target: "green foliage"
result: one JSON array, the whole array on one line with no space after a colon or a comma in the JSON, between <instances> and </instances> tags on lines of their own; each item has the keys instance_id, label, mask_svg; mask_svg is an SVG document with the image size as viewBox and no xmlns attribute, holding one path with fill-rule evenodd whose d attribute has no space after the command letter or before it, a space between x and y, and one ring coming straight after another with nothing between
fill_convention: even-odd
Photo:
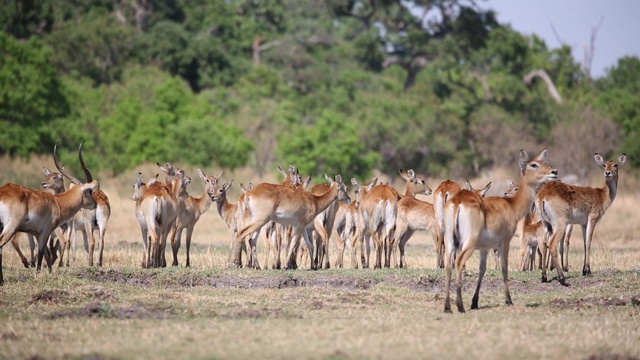
<instances>
[{"instance_id":1,"label":"green foliage","mask_svg":"<svg viewBox=\"0 0 640 360\"><path fill-rule=\"evenodd\" d=\"M596 83L596 86L602 90L600 97L596 103L597 107L604 110L611 115L614 121L621 127L623 136L622 148L629 156L629 162L635 166L640 166L640 60L636 57L624 57L619 60L616 66L608 70L607 76Z\"/></svg>"},{"instance_id":2,"label":"green foliage","mask_svg":"<svg viewBox=\"0 0 640 360\"><path fill-rule=\"evenodd\" d=\"M54 50L52 61L58 70L62 73L91 78L95 84L108 83L119 80L124 67L134 46L133 29L120 23L113 17L109 16L106 9L96 8L84 17L82 26L78 26L78 18L60 19L56 22L50 35L46 37L46 41Z\"/></svg>"},{"instance_id":3,"label":"green foliage","mask_svg":"<svg viewBox=\"0 0 640 360\"><path fill-rule=\"evenodd\" d=\"M50 31L53 21L53 10L52 1L46 0L7 0L3 1L2 10L0 13L0 30L18 39L27 39L35 35L41 35Z\"/></svg>"},{"instance_id":4,"label":"green foliage","mask_svg":"<svg viewBox=\"0 0 640 360\"><path fill-rule=\"evenodd\" d=\"M457 177L476 175L486 167L512 165L514 149L555 144L583 117L590 125L581 132L585 143L607 140L607 149L619 144L633 165L640 166L640 59L626 56L602 78L590 83L567 47L549 48L537 35L524 35L503 24L492 10L483 10L465 1L444 0L384 1L335 0L213 1L202 0L138 1L87 0L57 1L6 1L0 19L0 127L0 153L27 156L32 152L49 153L58 139L63 149L74 149L85 139L85 156L93 170L106 169L119 173L147 161L176 161L190 165L230 167L253 166L260 174L277 160L296 163L303 171L336 173L365 178L374 167L390 175L408 167L431 175ZM527 87L522 78L534 69L546 70L564 101L559 105L550 97L545 83L537 79ZM63 162L77 173L76 152L60 151Z\"/></svg>"},{"instance_id":5,"label":"green foliage","mask_svg":"<svg viewBox=\"0 0 640 360\"><path fill-rule=\"evenodd\" d=\"M322 113L315 124L301 127L285 138L280 138L279 154L284 163L294 163L302 174L310 173L316 178L321 177L323 173L334 174L340 174L345 177L367 178L379 161L379 156L374 152L367 149L356 133L356 128L339 114L329 110Z\"/></svg>"},{"instance_id":6,"label":"green foliage","mask_svg":"<svg viewBox=\"0 0 640 360\"><path fill-rule=\"evenodd\" d=\"M35 37L25 41L18 41L4 32L0 32L0 88L0 152L12 155L28 156L31 152L42 152L49 149L54 145L47 128L56 117L65 116L69 111L69 105L59 76L49 60L53 52Z\"/></svg>"}]
</instances>

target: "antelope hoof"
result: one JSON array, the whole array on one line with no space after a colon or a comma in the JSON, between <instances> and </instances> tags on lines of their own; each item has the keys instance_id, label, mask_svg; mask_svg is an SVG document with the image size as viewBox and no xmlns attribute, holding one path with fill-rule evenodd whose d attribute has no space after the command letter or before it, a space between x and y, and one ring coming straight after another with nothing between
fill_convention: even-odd
<instances>
[{"instance_id":1,"label":"antelope hoof","mask_svg":"<svg viewBox=\"0 0 640 360\"><path fill-rule=\"evenodd\" d=\"M569 287L570 285L563 276L562 278L558 278L560 279L558 280L560 284L566 287Z\"/></svg>"},{"instance_id":2,"label":"antelope hoof","mask_svg":"<svg viewBox=\"0 0 640 360\"><path fill-rule=\"evenodd\" d=\"M548 283L549 282L547 276L545 275L542 276L542 281L540 282L544 283Z\"/></svg>"},{"instance_id":3,"label":"antelope hoof","mask_svg":"<svg viewBox=\"0 0 640 360\"><path fill-rule=\"evenodd\" d=\"M589 276L591 275L591 271L590 268L583 268L583 271L582 272L583 276Z\"/></svg>"}]
</instances>

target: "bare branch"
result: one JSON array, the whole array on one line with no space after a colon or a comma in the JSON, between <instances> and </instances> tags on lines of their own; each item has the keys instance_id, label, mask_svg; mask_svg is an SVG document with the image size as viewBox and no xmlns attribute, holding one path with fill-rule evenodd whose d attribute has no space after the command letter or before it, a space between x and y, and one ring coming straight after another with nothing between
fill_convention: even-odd
<instances>
[{"instance_id":1,"label":"bare branch","mask_svg":"<svg viewBox=\"0 0 640 360\"><path fill-rule=\"evenodd\" d=\"M561 38L557 31L555 27L552 22L551 27L553 32L556 39L561 45L571 47L568 43Z\"/></svg>"},{"instance_id":2,"label":"bare branch","mask_svg":"<svg viewBox=\"0 0 640 360\"><path fill-rule=\"evenodd\" d=\"M526 75L523 80L529 86L531 86L534 78L539 76L546 84L550 95L558 104L562 104L562 99L555 86L553 82L547 73L544 69L537 69L533 70Z\"/></svg>"},{"instance_id":3,"label":"bare branch","mask_svg":"<svg viewBox=\"0 0 640 360\"><path fill-rule=\"evenodd\" d=\"M253 61L255 65L259 65L261 62L261 52L266 51L270 49L275 46L279 46L280 42L276 40L268 42L263 44L264 39L264 35L260 35L255 38L252 46L253 50Z\"/></svg>"},{"instance_id":4,"label":"bare branch","mask_svg":"<svg viewBox=\"0 0 640 360\"><path fill-rule=\"evenodd\" d=\"M595 43L598 31L604 20L602 16L599 22L596 26L591 28L590 40L589 47L585 46L584 53L584 58L583 62L582 67L583 72L587 75L587 81L591 81L591 71L593 59L595 51Z\"/></svg>"}]
</instances>

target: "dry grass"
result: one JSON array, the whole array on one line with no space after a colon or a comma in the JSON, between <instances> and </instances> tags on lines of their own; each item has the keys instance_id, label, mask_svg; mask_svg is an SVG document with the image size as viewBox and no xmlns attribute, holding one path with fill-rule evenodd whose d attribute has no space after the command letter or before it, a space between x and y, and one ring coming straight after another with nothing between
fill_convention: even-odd
<instances>
[{"instance_id":1,"label":"dry grass","mask_svg":"<svg viewBox=\"0 0 640 360\"><path fill-rule=\"evenodd\" d=\"M640 292L640 216L634 211L639 195L624 189L595 231L592 258L593 277L584 277L579 273L582 263L581 230L575 229L570 256L569 289L556 283L540 284L540 272L510 272L514 306L504 306L503 287L499 271L489 270L481 291L480 310L454 315L443 313L443 271L434 268L435 258L430 235L419 233L407 244L408 269L335 269L312 272L305 270L289 271L236 269L226 268L227 231L213 206L204 216L195 229L192 251L193 268L138 269L142 254L140 234L129 192L137 170L102 182L102 188L110 197L113 210L107 233L104 268L87 268L83 249L70 268L55 268L51 274L22 268L12 248L4 247L5 286L0 289L0 358L90 358L101 359L132 358L278 358L343 359L368 358L514 358L624 359L640 358L639 298ZM465 305L469 307L477 274L478 259L476 254L467 264L463 293ZM222 176L231 179L257 182L246 171ZM513 239L510 264L518 264L518 239ZM194 177L192 193L199 194L202 190L200 178ZM145 174L155 174L154 165L141 168ZM263 246L260 242L260 263L264 264ZM184 264L184 248L179 259Z\"/></svg>"}]
</instances>

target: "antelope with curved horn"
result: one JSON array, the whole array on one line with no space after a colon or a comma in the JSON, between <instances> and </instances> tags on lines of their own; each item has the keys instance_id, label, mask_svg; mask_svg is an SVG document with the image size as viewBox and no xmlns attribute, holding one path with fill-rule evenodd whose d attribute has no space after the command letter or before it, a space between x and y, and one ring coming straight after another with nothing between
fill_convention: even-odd
<instances>
[{"instance_id":1,"label":"antelope with curved horn","mask_svg":"<svg viewBox=\"0 0 640 360\"><path fill-rule=\"evenodd\" d=\"M104 242L104 238L109 218L111 213L111 209L108 197L102 190L98 189L92 195L96 203L96 208L92 210L83 210L82 212L84 219L84 230L85 248L88 252L89 258L89 266L93 266L94 260L95 238L93 234L94 230L98 229L98 238L99 244L98 253L97 266L102 266L103 262ZM93 180L92 175L84 160L82 152L84 141L79 145L78 155L81 166L85 174L87 184ZM86 243L87 235L89 240L88 249Z\"/></svg>"},{"instance_id":2,"label":"antelope with curved horn","mask_svg":"<svg viewBox=\"0 0 640 360\"><path fill-rule=\"evenodd\" d=\"M38 259L36 267L37 271L41 270L42 260L45 255L47 242L53 230L71 218L82 208L90 209L96 206L92 193L99 188L99 183L95 181L88 183L83 183L67 173L57 160L56 150L58 143L54 147L54 160L59 171L66 177L73 180L76 186L64 192L55 195L45 191L32 189L16 184L7 184L0 188L0 222L2 230L0 234L0 284L4 283L2 271L2 247L19 231L34 234L38 239ZM51 258L47 256L47 263L50 273L52 269Z\"/></svg>"},{"instance_id":3,"label":"antelope with curved horn","mask_svg":"<svg viewBox=\"0 0 640 360\"><path fill-rule=\"evenodd\" d=\"M593 233L595 227L615 199L617 192L619 168L626 162L626 155L622 154L617 160L605 161L601 154L595 153L594 158L595 162L604 169L605 186L601 188L586 187L571 185L561 182L551 182L542 187L536 198L536 205L548 236L547 246L549 250L552 264L556 269L558 274L558 281L563 285L568 286L560 263L558 259L558 245L562 243L569 226L574 223L582 226L583 238L585 254L582 272L585 276L591 274L590 261L590 250ZM547 283L547 260L543 253L542 260L542 281ZM568 253L568 244L564 250Z\"/></svg>"},{"instance_id":4,"label":"antelope with curved horn","mask_svg":"<svg viewBox=\"0 0 640 360\"><path fill-rule=\"evenodd\" d=\"M445 312L451 312L450 298L451 266L455 261L456 277L456 304L459 312L465 312L462 300L462 272L464 265L475 249L480 250L480 262L477 286L472 301L471 309L478 309L479 291L486 268L488 251L498 247L501 255L502 274L505 287L505 304L512 305L508 283L508 258L509 244L515 232L518 222L531 208L536 192L541 185L557 178L557 170L552 168L544 162L547 156L547 150L543 150L536 158L529 160L527 153L521 150L520 157L521 177L518 184L518 189L513 197L489 197L484 199L472 191L462 190L453 196L445 205L444 211L445 251Z\"/></svg>"}]
</instances>

